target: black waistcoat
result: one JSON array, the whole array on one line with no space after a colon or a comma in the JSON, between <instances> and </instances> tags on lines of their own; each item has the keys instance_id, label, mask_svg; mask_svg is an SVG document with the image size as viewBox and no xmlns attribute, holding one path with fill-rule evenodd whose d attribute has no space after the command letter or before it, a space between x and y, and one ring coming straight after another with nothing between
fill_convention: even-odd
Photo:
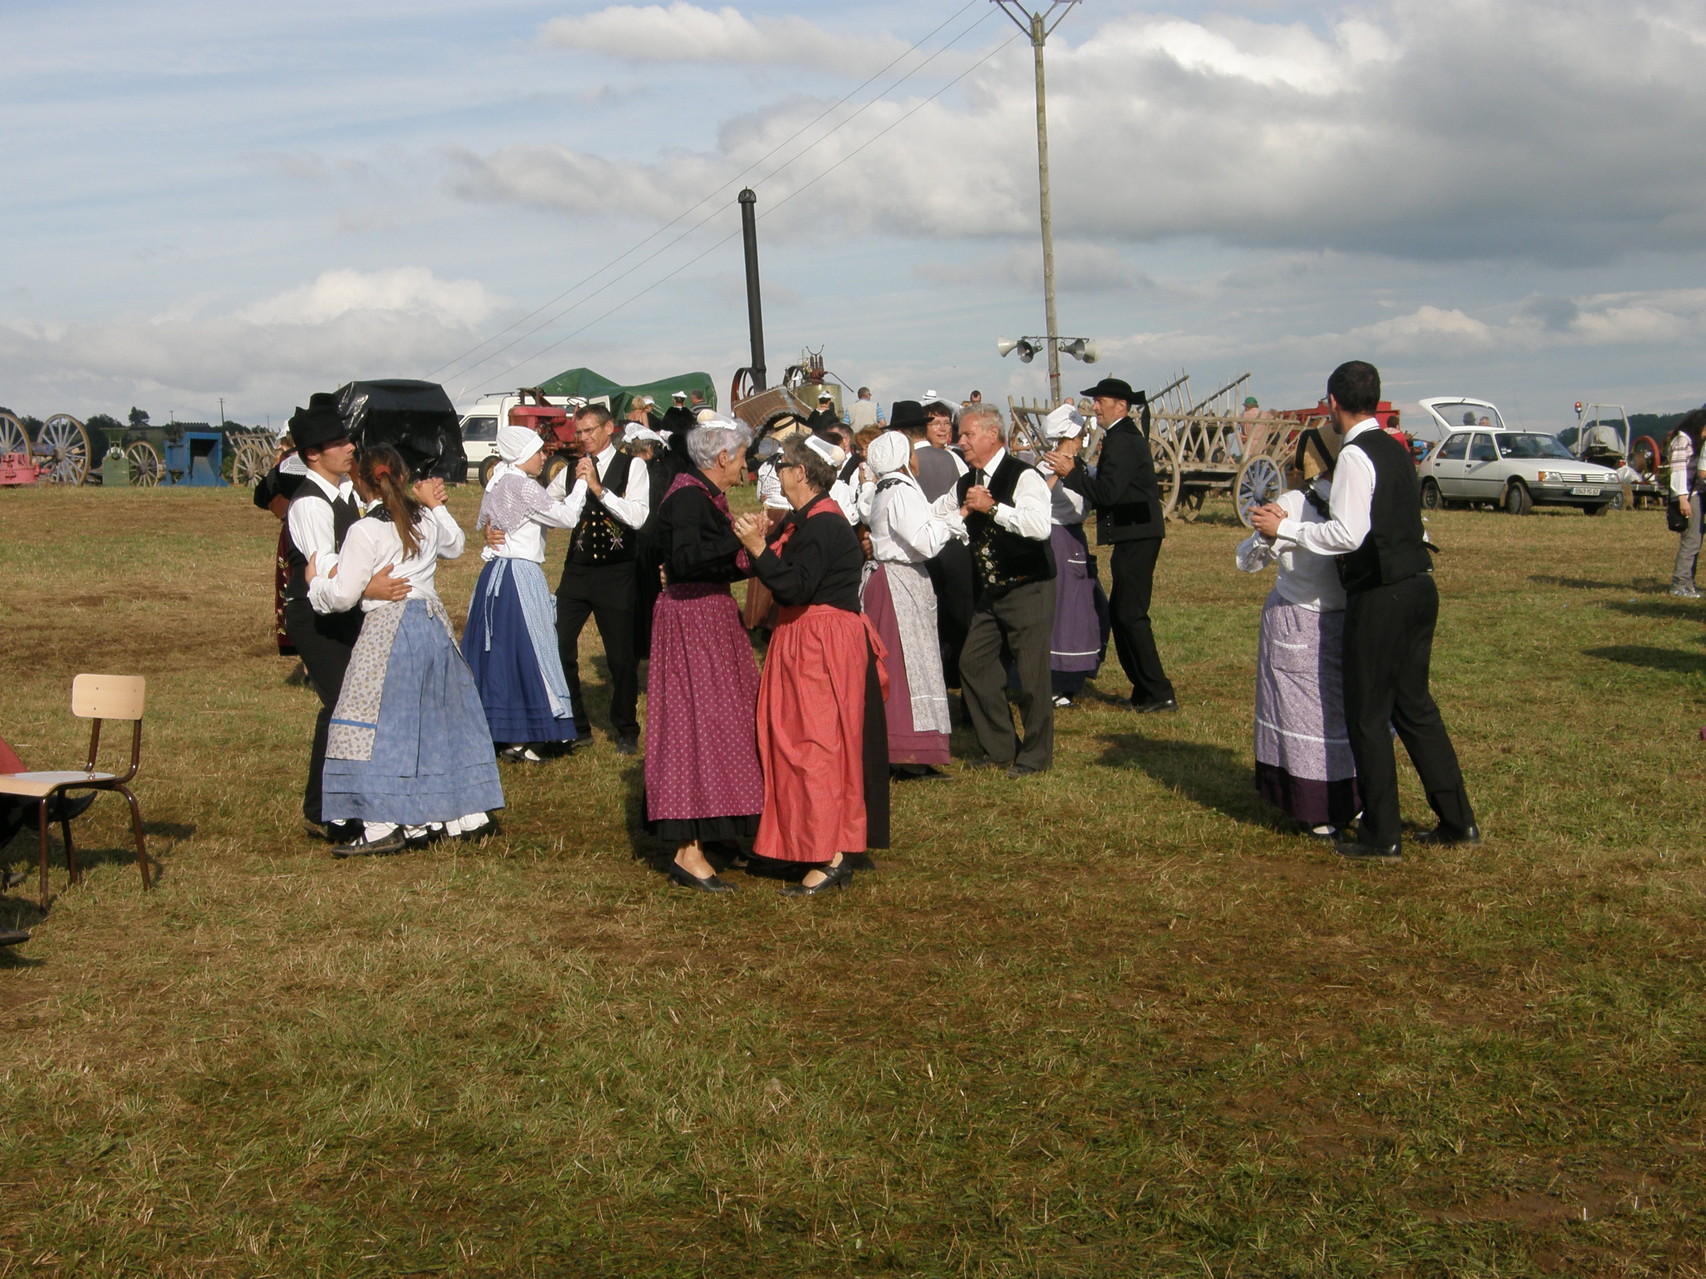
<instances>
[{"instance_id":1,"label":"black waistcoat","mask_svg":"<svg viewBox=\"0 0 1706 1279\"><path fill-rule=\"evenodd\" d=\"M569 562L578 565L596 565L630 562L636 558L637 532L621 522L589 490L580 520L571 534ZM618 451L610 463L602 482L606 490L624 496L633 459L631 454Z\"/></svg>"},{"instance_id":2,"label":"black waistcoat","mask_svg":"<svg viewBox=\"0 0 1706 1279\"><path fill-rule=\"evenodd\" d=\"M291 506L304 501L323 501L332 508L334 532L334 549L340 551L349 530L360 517L354 497L331 499L317 483L304 478L291 502ZM307 584L305 574L308 556L298 549L288 531L288 513L285 552L288 568L288 575L285 596L287 600L307 598ZM326 571L323 564L318 571Z\"/></svg>"},{"instance_id":3,"label":"black waistcoat","mask_svg":"<svg viewBox=\"0 0 1706 1279\"><path fill-rule=\"evenodd\" d=\"M981 593L1005 590L1024 583L1054 579L1057 573L1050 540L1028 538L999 525L991 512L972 511L964 518ZM1008 452L985 484L998 504L1012 505L1019 478L1029 467ZM962 505L976 475L974 470L958 480L956 491Z\"/></svg>"},{"instance_id":4,"label":"black waistcoat","mask_svg":"<svg viewBox=\"0 0 1706 1279\"><path fill-rule=\"evenodd\" d=\"M1338 571L1346 592L1352 594L1403 581L1430 570L1431 561L1425 544L1416 467L1405 448L1383 430L1373 428L1346 442L1344 448L1359 448L1371 461L1376 475L1370 510L1370 531L1358 548L1337 558Z\"/></svg>"}]
</instances>

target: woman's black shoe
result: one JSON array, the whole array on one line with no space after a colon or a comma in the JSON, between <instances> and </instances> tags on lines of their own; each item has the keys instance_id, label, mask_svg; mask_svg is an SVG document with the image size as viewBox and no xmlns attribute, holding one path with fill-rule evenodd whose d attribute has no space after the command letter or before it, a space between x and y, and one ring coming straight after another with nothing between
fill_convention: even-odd
<instances>
[{"instance_id":1,"label":"woman's black shoe","mask_svg":"<svg viewBox=\"0 0 1706 1279\"><path fill-rule=\"evenodd\" d=\"M672 860L667 865L669 876L677 883L696 890L711 893L731 893L737 891L735 886L729 884L722 880L714 873L703 878L696 876Z\"/></svg>"},{"instance_id":2,"label":"woman's black shoe","mask_svg":"<svg viewBox=\"0 0 1706 1279\"><path fill-rule=\"evenodd\" d=\"M391 833L377 840L369 840L363 837L333 848L331 854L335 858L344 859L363 856L393 855L402 852L408 845L402 826L397 826Z\"/></svg>"},{"instance_id":3,"label":"woman's black shoe","mask_svg":"<svg viewBox=\"0 0 1706 1279\"><path fill-rule=\"evenodd\" d=\"M799 897L817 895L833 888L843 887L852 881L854 870L844 855L842 862L829 866L822 866L811 868L820 872L824 877L817 885L807 886L803 882L787 885L782 890L783 895Z\"/></svg>"}]
</instances>

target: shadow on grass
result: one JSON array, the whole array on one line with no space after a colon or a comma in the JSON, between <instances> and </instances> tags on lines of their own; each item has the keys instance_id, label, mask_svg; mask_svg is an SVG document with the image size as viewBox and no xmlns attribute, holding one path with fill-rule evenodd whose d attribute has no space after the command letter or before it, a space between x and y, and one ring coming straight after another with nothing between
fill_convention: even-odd
<instances>
[{"instance_id":1,"label":"shadow on grass","mask_svg":"<svg viewBox=\"0 0 1706 1279\"><path fill-rule=\"evenodd\" d=\"M1258 797L1249 764L1228 747L1185 740L1152 738L1136 732L1105 734L1106 745L1098 762L1109 767L1134 767L1200 805L1246 824L1289 833L1294 824Z\"/></svg>"},{"instance_id":2,"label":"shadow on grass","mask_svg":"<svg viewBox=\"0 0 1706 1279\"><path fill-rule=\"evenodd\" d=\"M1613 601L1603 604L1606 609L1631 616L1664 620L1706 620L1706 611L1698 601L1675 598L1653 600Z\"/></svg>"},{"instance_id":3,"label":"shadow on grass","mask_svg":"<svg viewBox=\"0 0 1706 1279\"><path fill-rule=\"evenodd\" d=\"M1683 675L1706 675L1706 656L1678 650L1632 645L1616 645L1584 650L1584 655L1631 666L1638 666L1667 673Z\"/></svg>"},{"instance_id":4,"label":"shadow on grass","mask_svg":"<svg viewBox=\"0 0 1706 1279\"><path fill-rule=\"evenodd\" d=\"M1528 580L1536 584L1575 590L1635 591L1639 593L1659 593L1667 588L1667 583L1659 578L1638 578L1625 581L1608 581L1543 574L1529 575Z\"/></svg>"}]
</instances>

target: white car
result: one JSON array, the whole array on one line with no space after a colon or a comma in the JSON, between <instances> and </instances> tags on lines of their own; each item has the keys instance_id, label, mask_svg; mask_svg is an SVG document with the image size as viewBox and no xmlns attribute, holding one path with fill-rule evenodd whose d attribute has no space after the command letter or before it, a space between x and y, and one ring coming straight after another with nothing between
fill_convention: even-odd
<instances>
[{"instance_id":1,"label":"white car","mask_svg":"<svg viewBox=\"0 0 1706 1279\"><path fill-rule=\"evenodd\" d=\"M1554 435L1509 429L1494 405L1487 401L1462 397L1440 397L1419 401L1441 430L1442 438L1420 465L1422 505L1432 509L1462 504L1494 504L1513 514L1528 514L1535 505L1569 505L1595 515L1622 504L1622 488L1615 470L1578 459Z\"/></svg>"},{"instance_id":2,"label":"white car","mask_svg":"<svg viewBox=\"0 0 1706 1279\"><path fill-rule=\"evenodd\" d=\"M496 434L499 425L498 406L481 404L463 411L461 418L461 431L470 479L477 479L484 485L497 458Z\"/></svg>"}]
</instances>

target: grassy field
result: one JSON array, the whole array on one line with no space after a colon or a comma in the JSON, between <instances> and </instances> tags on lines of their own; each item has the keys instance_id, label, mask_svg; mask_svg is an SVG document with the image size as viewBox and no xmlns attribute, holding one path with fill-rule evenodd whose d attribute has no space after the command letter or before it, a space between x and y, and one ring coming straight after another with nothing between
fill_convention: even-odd
<instances>
[{"instance_id":1,"label":"grassy field","mask_svg":"<svg viewBox=\"0 0 1706 1279\"><path fill-rule=\"evenodd\" d=\"M298 831L299 790L314 702L270 648L272 519L233 491L0 491L0 729L34 768L70 762L82 743L67 697L77 671L143 672L151 681L141 798L160 881L145 897L111 796L78 825L95 869L43 919L17 892L0 901L0 921L34 925L35 939L0 959L0 1276L23 1275L1346 1275L1706 1275L1703 1089L1706 610L1664 594L1674 542L1657 513L1435 516L1443 607L1434 675L1488 839L1485 846L1356 867L1284 831L1251 788L1250 711L1256 616L1269 582L1234 572L1226 506L1170 533L1158 578L1158 635L1183 711L1139 722L1110 701L1126 690L1110 666L1095 698L1060 719L1056 770L1022 783L981 775L896 789L895 850L833 899L786 901L763 879L717 900L667 887L634 830L641 771L603 736L572 759L505 771L504 835L484 845L341 865ZM476 565L465 560L440 574L453 616L464 612ZM1407 776L1406 815L1429 816Z\"/></svg>"}]
</instances>

